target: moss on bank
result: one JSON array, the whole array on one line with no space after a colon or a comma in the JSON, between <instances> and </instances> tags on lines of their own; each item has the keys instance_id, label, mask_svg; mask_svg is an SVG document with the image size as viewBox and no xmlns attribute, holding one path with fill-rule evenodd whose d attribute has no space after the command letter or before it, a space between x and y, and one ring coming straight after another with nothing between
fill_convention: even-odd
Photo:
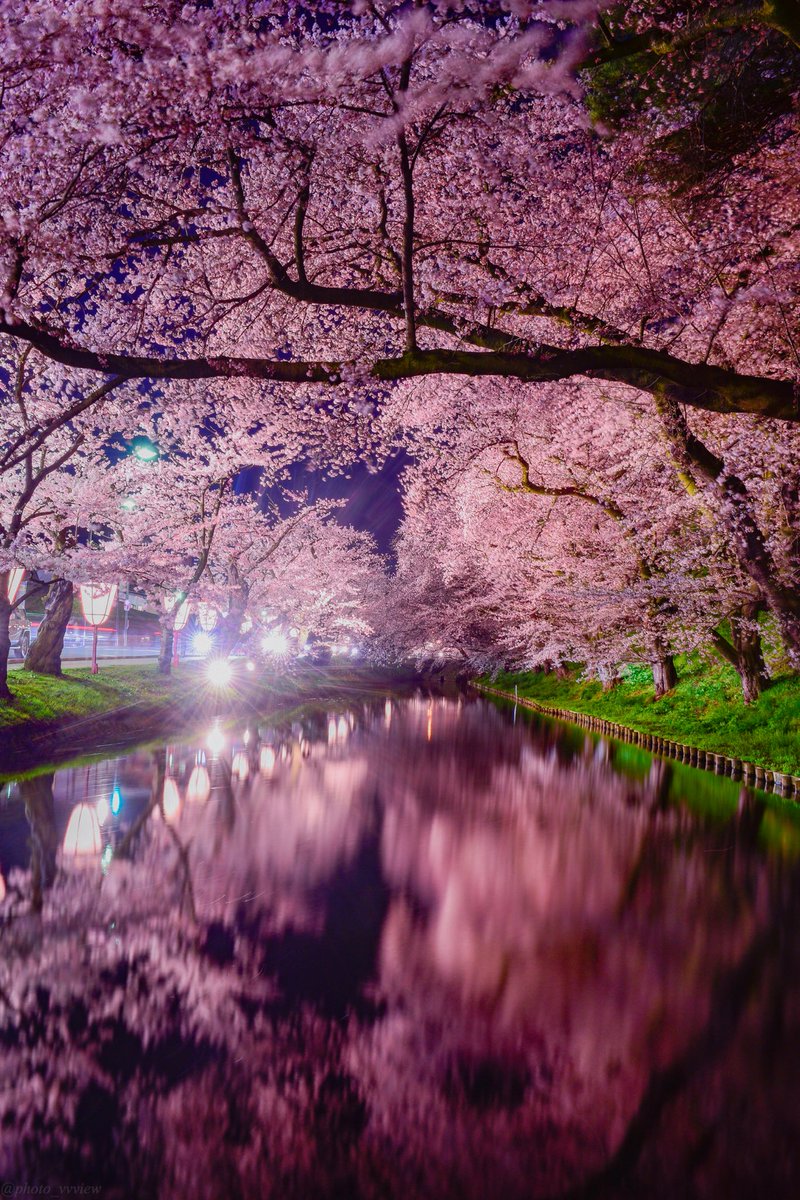
<instances>
[{"instance_id":1,"label":"moss on bank","mask_svg":"<svg viewBox=\"0 0 800 1200\"><path fill-rule=\"evenodd\" d=\"M678 686L659 701L654 699L650 669L637 667L606 693L598 680L581 680L579 670L570 671L567 678L533 672L514 674L501 672L495 677L486 676L480 681L513 692L516 683L520 694L541 704L593 715L632 728L790 774L800 775L800 675L778 676L757 702L747 707L743 702L738 677L730 665L705 662L695 655L678 659Z\"/></svg>"}]
</instances>

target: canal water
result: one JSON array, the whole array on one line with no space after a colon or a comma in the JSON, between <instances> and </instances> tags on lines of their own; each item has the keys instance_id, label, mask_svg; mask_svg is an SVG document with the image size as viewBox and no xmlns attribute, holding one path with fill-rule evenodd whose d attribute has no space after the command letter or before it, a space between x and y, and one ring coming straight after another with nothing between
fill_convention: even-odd
<instances>
[{"instance_id":1,"label":"canal water","mask_svg":"<svg viewBox=\"0 0 800 1200\"><path fill-rule=\"evenodd\" d=\"M7 782L0 798L0 1180L21 1194L65 1194L69 1187L104 1197L415 1199L577 1197L784 1197L800 1195L800 811L792 804L569 726L475 696L372 696L228 728L211 724L193 739Z\"/></svg>"}]
</instances>

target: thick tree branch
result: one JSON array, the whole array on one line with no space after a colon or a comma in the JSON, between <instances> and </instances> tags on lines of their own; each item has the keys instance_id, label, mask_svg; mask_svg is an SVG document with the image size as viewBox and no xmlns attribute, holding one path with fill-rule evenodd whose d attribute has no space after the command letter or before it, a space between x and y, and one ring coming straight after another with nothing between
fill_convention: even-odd
<instances>
[{"instance_id":1,"label":"thick tree branch","mask_svg":"<svg viewBox=\"0 0 800 1200\"><path fill-rule=\"evenodd\" d=\"M797 422L800 414L795 385L791 381L751 376L708 364L687 362L663 351L628 345L605 345L572 349L542 345L530 353L482 352L444 349L411 351L400 356L379 359L370 365L369 374L374 381L389 382L430 375L514 378L524 382L550 382L579 376L626 384L639 390L707 411L723 413L746 413ZM237 377L298 384L319 383L333 386L342 382L342 372L348 364L340 361L294 361L226 356L159 358L99 352L69 344L43 329L23 322L11 324L0 321L0 332L34 345L43 355L66 365L127 378L179 379L194 380Z\"/></svg>"}]
</instances>

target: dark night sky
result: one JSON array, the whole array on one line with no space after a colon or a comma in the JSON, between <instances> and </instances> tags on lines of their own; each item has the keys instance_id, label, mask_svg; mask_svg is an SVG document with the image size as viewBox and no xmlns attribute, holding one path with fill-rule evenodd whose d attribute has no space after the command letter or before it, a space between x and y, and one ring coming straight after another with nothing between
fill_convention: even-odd
<instances>
[{"instance_id":1,"label":"dark night sky","mask_svg":"<svg viewBox=\"0 0 800 1200\"><path fill-rule=\"evenodd\" d=\"M410 460L402 451L390 457L378 472L372 474L363 463L354 462L345 475L329 478L323 472L308 470L304 464L298 464L290 475L289 487L306 492L312 502L318 499L346 499L347 503L336 515L340 522L370 533L375 537L380 553L391 554L392 544L403 513L399 475ZM237 491L258 491L259 471L254 469L242 473ZM274 493L278 499L279 488Z\"/></svg>"}]
</instances>

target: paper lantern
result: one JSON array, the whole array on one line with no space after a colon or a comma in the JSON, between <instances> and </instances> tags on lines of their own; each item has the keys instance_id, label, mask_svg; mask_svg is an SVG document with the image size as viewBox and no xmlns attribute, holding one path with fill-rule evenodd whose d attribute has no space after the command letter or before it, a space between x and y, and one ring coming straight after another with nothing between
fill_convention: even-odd
<instances>
[{"instance_id":1,"label":"paper lantern","mask_svg":"<svg viewBox=\"0 0 800 1200\"><path fill-rule=\"evenodd\" d=\"M62 847L64 856L77 860L100 855L102 848L102 838L99 819L95 807L87 803L79 803L72 812L67 827Z\"/></svg>"},{"instance_id":2,"label":"paper lantern","mask_svg":"<svg viewBox=\"0 0 800 1200\"><path fill-rule=\"evenodd\" d=\"M7 594L9 602L13 604L16 599L25 573L24 568L17 567L11 569L8 574L7 583Z\"/></svg>"},{"instance_id":3,"label":"paper lantern","mask_svg":"<svg viewBox=\"0 0 800 1200\"><path fill-rule=\"evenodd\" d=\"M216 626L218 618L218 614L217 610L213 605L202 602L198 605L198 619L202 630L207 633L212 632Z\"/></svg>"},{"instance_id":4,"label":"paper lantern","mask_svg":"<svg viewBox=\"0 0 800 1200\"><path fill-rule=\"evenodd\" d=\"M101 625L107 620L116 601L117 593L117 583L89 583L80 585L81 604L86 621L91 625L96 627Z\"/></svg>"},{"instance_id":5,"label":"paper lantern","mask_svg":"<svg viewBox=\"0 0 800 1200\"><path fill-rule=\"evenodd\" d=\"M179 632L185 628L190 614L190 601L187 599L182 602L176 614L174 625L174 631Z\"/></svg>"}]
</instances>

